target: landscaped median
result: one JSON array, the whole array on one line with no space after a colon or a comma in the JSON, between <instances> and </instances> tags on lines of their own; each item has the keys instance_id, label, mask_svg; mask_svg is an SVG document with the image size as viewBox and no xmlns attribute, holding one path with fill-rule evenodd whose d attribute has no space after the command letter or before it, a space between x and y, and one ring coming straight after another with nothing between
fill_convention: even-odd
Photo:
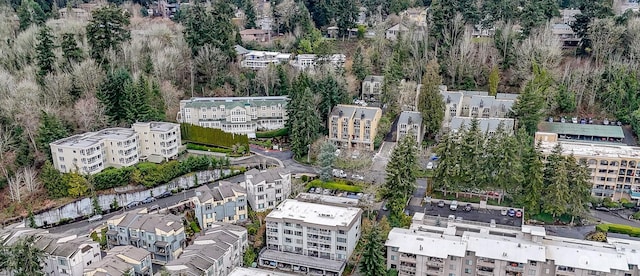
<instances>
[{"instance_id":1,"label":"landscaped median","mask_svg":"<svg viewBox=\"0 0 640 276\"><path fill-rule=\"evenodd\" d=\"M308 191L311 187L316 188L320 187L324 189L335 190L358 193L362 191L362 189L360 186L352 185L348 183L345 181L334 181L324 182L320 180L314 180L310 182L305 186L305 191Z\"/></svg>"},{"instance_id":2,"label":"landscaped median","mask_svg":"<svg viewBox=\"0 0 640 276\"><path fill-rule=\"evenodd\" d=\"M600 225L596 225L596 230L600 232L609 233L607 232L613 233L626 234L632 237L640 237L640 228L638 227L634 227L629 225L617 224L598 224Z\"/></svg>"}]
</instances>

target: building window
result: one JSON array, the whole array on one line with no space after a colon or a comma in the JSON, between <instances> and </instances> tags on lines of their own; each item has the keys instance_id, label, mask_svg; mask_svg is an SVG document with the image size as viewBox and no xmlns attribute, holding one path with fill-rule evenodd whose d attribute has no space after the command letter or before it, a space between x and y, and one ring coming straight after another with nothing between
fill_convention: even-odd
<instances>
[{"instance_id":1,"label":"building window","mask_svg":"<svg viewBox=\"0 0 640 276\"><path fill-rule=\"evenodd\" d=\"M396 256L395 255L391 255L391 260L394 261L396 260Z\"/></svg>"},{"instance_id":2,"label":"building window","mask_svg":"<svg viewBox=\"0 0 640 276\"><path fill-rule=\"evenodd\" d=\"M212 204L206 204L205 206L205 210L211 210L212 208Z\"/></svg>"},{"instance_id":3,"label":"building window","mask_svg":"<svg viewBox=\"0 0 640 276\"><path fill-rule=\"evenodd\" d=\"M228 219L229 221L233 221L234 219L234 217L233 216L229 216Z\"/></svg>"},{"instance_id":4,"label":"building window","mask_svg":"<svg viewBox=\"0 0 640 276\"><path fill-rule=\"evenodd\" d=\"M243 220L246 219L245 215L243 214L241 215L239 215L239 220Z\"/></svg>"},{"instance_id":5,"label":"building window","mask_svg":"<svg viewBox=\"0 0 640 276\"><path fill-rule=\"evenodd\" d=\"M450 264L449 267L450 270L456 270L456 265L452 264Z\"/></svg>"},{"instance_id":6,"label":"building window","mask_svg":"<svg viewBox=\"0 0 640 276\"><path fill-rule=\"evenodd\" d=\"M466 267L464 271L465 273L466 274L471 274L471 269L467 268Z\"/></svg>"},{"instance_id":7,"label":"building window","mask_svg":"<svg viewBox=\"0 0 640 276\"><path fill-rule=\"evenodd\" d=\"M263 192L264 191L264 187L261 185L259 186L257 186L257 192Z\"/></svg>"},{"instance_id":8,"label":"building window","mask_svg":"<svg viewBox=\"0 0 640 276\"><path fill-rule=\"evenodd\" d=\"M467 265L473 265L473 260L469 259L467 259L466 262Z\"/></svg>"},{"instance_id":9,"label":"building window","mask_svg":"<svg viewBox=\"0 0 640 276\"><path fill-rule=\"evenodd\" d=\"M258 209L264 209L264 204L258 204Z\"/></svg>"},{"instance_id":10,"label":"building window","mask_svg":"<svg viewBox=\"0 0 640 276\"><path fill-rule=\"evenodd\" d=\"M278 194L282 193L282 189L276 189L276 194Z\"/></svg>"},{"instance_id":11,"label":"building window","mask_svg":"<svg viewBox=\"0 0 640 276\"><path fill-rule=\"evenodd\" d=\"M536 275L536 270L529 270L529 275L533 276Z\"/></svg>"},{"instance_id":12,"label":"building window","mask_svg":"<svg viewBox=\"0 0 640 276\"><path fill-rule=\"evenodd\" d=\"M451 256L448 258L452 261L456 261L457 259L457 257L455 256Z\"/></svg>"},{"instance_id":13,"label":"building window","mask_svg":"<svg viewBox=\"0 0 640 276\"><path fill-rule=\"evenodd\" d=\"M337 240L337 242L342 243L346 243L347 241L347 239L345 238L338 237Z\"/></svg>"}]
</instances>

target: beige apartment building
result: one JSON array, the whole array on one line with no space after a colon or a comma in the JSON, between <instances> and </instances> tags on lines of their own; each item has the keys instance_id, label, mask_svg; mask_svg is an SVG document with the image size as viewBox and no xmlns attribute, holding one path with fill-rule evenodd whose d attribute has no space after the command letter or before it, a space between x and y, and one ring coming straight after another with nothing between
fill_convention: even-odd
<instances>
[{"instance_id":1,"label":"beige apartment building","mask_svg":"<svg viewBox=\"0 0 640 276\"><path fill-rule=\"evenodd\" d=\"M408 111L403 111L400 115L398 120L397 131L396 135L397 141L401 141L405 136L411 133L418 145L421 145L423 138L424 134L424 128L422 124L422 116L420 112Z\"/></svg>"},{"instance_id":2,"label":"beige apartment building","mask_svg":"<svg viewBox=\"0 0 640 276\"><path fill-rule=\"evenodd\" d=\"M540 146L540 150L546 155L550 154L555 146L558 142L562 147L562 155L573 155L577 161L581 161L586 163L591 174L592 188L592 196L603 198L607 197L615 201L619 200L623 198L636 200L640 199L640 147L629 146L619 143L608 143L588 141L583 141L572 139L568 140L564 134L545 132L537 132L535 135L535 140ZM565 124L567 128L576 124ZM607 133L603 132L599 133L603 135Z\"/></svg>"},{"instance_id":3,"label":"beige apartment building","mask_svg":"<svg viewBox=\"0 0 640 276\"><path fill-rule=\"evenodd\" d=\"M217 222L234 223L246 220L248 215L247 198L247 194L246 190L237 184L224 181L220 181L217 186L211 187L204 185L195 190L196 194L194 198L195 206L195 215L202 229L209 228Z\"/></svg>"},{"instance_id":4,"label":"beige apartment building","mask_svg":"<svg viewBox=\"0 0 640 276\"><path fill-rule=\"evenodd\" d=\"M535 276L569 276L604 275L633 276L638 275L638 268L640 253L640 241L609 238L607 242L594 242L546 235L544 227L525 225L520 227L504 226L486 223L460 221L430 216L420 213L415 213L410 229L395 228L390 232L386 242L387 252L387 267L397 269L400 276L416 275L427 276L520 276L524 275Z\"/></svg>"},{"instance_id":5,"label":"beige apartment building","mask_svg":"<svg viewBox=\"0 0 640 276\"><path fill-rule=\"evenodd\" d=\"M240 134L245 134L254 139L256 131L263 131L280 129L284 128L287 118L286 106L289 100L287 96L270 96L268 97L226 97L194 98L180 101L180 110L177 116L177 121L183 123L187 123L204 127L220 129L226 132Z\"/></svg>"},{"instance_id":6,"label":"beige apartment building","mask_svg":"<svg viewBox=\"0 0 640 276\"><path fill-rule=\"evenodd\" d=\"M334 107L330 115L329 122L329 140L335 143L339 148L351 148L371 151L374 150L374 140L376 136L378 124L382 114L381 109L376 107L363 107L355 105L343 105L341 104Z\"/></svg>"},{"instance_id":7,"label":"beige apartment building","mask_svg":"<svg viewBox=\"0 0 640 276\"><path fill-rule=\"evenodd\" d=\"M178 147L181 143L179 124L164 122L149 122L145 123L136 123L130 128L110 128L101 130L97 132L91 132L80 134L54 141L50 145L54 167L63 173L76 172L83 174L95 174L108 167L125 167L135 165L141 160L147 160L158 163L170 159L176 158L178 154Z\"/></svg>"},{"instance_id":8,"label":"beige apartment building","mask_svg":"<svg viewBox=\"0 0 640 276\"><path fill-rule=\"evenodd\" d=\"M453 119L457 117L468 118L476 117L486 119L503 118L507 118L517 98L517 94L513 94L499 93L495 96L489 96L487 91L448 91L446 86L440 86L440 92L445 102L445 110L444 127L448 129Z\"/></svg>"}]
</instances>

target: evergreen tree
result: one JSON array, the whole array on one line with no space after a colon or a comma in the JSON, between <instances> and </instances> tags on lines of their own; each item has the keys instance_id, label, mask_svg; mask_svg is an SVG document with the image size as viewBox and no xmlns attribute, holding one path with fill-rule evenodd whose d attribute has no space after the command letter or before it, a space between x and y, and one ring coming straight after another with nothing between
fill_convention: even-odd
<instances>
[{"instance_id":1,"label":"evergreen tree","mask_svg":"<svg viewBox=\"0 0 640 276\"><path fill-rule=\"evenodd\" d=\"M34 244L36 240L34 236L29 236L19 240L13 245L9 247L3 247L2 250L1 258L3 262L0 262L0 270L10 271L14 276L40 276L45 275L43 271L42 265L46 259L43 251Z\"/></svg>"},{"instance_id":2,"label":"evergreen tree","mask_svg":"<svg viewBox=\"0 0 640 276\"><path fill-rule=\"evenodd\" d=\"M40 126L38 130L38 134L36 139L39 149L46 154L48 161L51 157L50 147L50 143L68 136L69 132L65 126L62 121L55 116L42 111L40 117Z\"/></svg>"},{"instance_id":3,"label":"evergreen tree","mask_svg":"<svg viewBox=\"0 0 640 276\"><path fill-rule=\"evenodd\" d=\"M39 175L41 182L43 183L49 197L54 199L68 196L68 185L64 180L62 174L56 169L52 165L50 160L46 160L43 166Z\"/></svg>"},{"instance_id":4,"label":"evergreen tree","mask_svg":"<svg viewBox=\"0 0 640 276\"><path fill-rule=\"evenodd\" d=\"M148 75L151 75L154 71L154 67L153 60L151 56L151 50L146 42L143 46L143 72Z\"/></svg>"},{"instance_id":5,"label":"evergreen tree","mask_svg":"<svg viewBox=\"0 0 640 276\"><path fill-rule=\"evenodd\" d=\"M289 78L284 68L281 64L276 65L277 75L278 78L273 90L275 96L276 95L287 95L289 94L290 84Z\"/></svg>"},{"instance_id":6,"label":"evergreen tree","mask_svg":"<svg viewBox=\"0 0 640 276\"><path fill-rule=\"evenodd\" d=\"M353 75L355 75L358 81L362 81L366 78L365 77L371 74L370 69L365 59L363 51L364 46L360 45L356 48L356 52L354 54L352 67L352 71Z\"/></svg>"},{"instance_id":7,"label":"evergreen tree","mask_svg":"<svg viewBox=\"0 0 640 276\"><path fill-rule=\"evenodd\" d=\"M19 21L19 31L25 30L33 24L41 25L45 23L46 19L46 15L42 8L39 4L32 0L22 0L20 5L17 10L17 14Z\"/></svg>"},{"instance_id":8,"label":"evergreen tree","mask_svg":"<svg viewBox=\"0 0 640 276\"><path fill-rule=\"evenodd\" d=\"M67 69L67 70L71 68L71 64L81 62L84 58L83 54L82 49L78 47L75 37L74 33L64 33L62 36L62 41L60 45L62 51L63 59L63 67Z\"/></svg>"},{"instance_id":9,"label":"evergreen tree","mask_svg":"<svg viewBox=\"0 0 640 276\"><path fill-rule=\"evenodd\" d=\"M204 5L198 4L192 6L184 10L184 17L180 22L185 26L183 31L185 40L192 50L192 55L197 55L198 51L205 45L209 44L213 47L221 50L231 58L235 58L235 52L233 47L235 43L234 39L235 29L231 21L233 14L233 10L226 0L221 0L214 3L212 12L208 11Z\"/></svg>"},{"instance_id":10,"label":"evergreen tree","mask_svg":"<svg viewBox=\"0 0 640 276\"><path fill-rule=\"evenodd\" d=\"M334 144L328 141L327 141L322 144L318 158L321 167L320 174L320 179L325 182L327 182L333 179L332 171L334 162L336 158L335 154L336 148Z\"/></svg>"},{"instance_id":11,"label":"evergreen tree","mask_svg":"<svg viewBox=\"0 0 640 276\"><path fill-rule=\"evenodd\" d=\"M416 142L412 134L407 134L396 146L393 150L391 157L386 168L386 179L383 188L383 196L387 201L387 205L390 210L390 221L392 225L397 227L401 226L405 216L403 210L407 201L415 189L417 165L417 149Z\"/></svg>"},{"instance_id":12,"label":"evergreen tree","mask_svg":"<svg viewBox=\"0 0 640 276\"><path fill-rule=\"evenodd\" d=\"M256 28L256 14L254 6L252 0L245 0L244 6L245 18L245 28L250 29Z\"/></svg>"},{"instance_id":13,"label":"evergreen tree","mask_svg":"<svg viewBox=\"0 0 640 276\"><path fill-rule=\"evenodd\" d=\"M92 199L93 214L96 215L102 214L103 212L102 208L99 203L98 199L95 195Z\"/></svg>"},{"instance_id":14,"label":"evergreen tree","mask_svg":"<svg viewBox=\"0 0 640 276\"><path fill-rule=\"evenodd\" d=\"M461 156L465 157L468 161L460 164L462 174L460 180L460 184L467 189L483 189L487 187L487 174L483 173L487 159L484 155L484 143L486 139L482 132L481 133L479 122L477 118L472 118L471 123L467 126L461 126L460 143L459 149Z\"/></svg>"},{"instance_id":15,"label":"evergreen tree","mask_svg":"<svg viewBox=\"0 0 640 276\"><path fill-rule=\"evenodd\" d=\"M496 96L500 80L499 71L498 67L493 67L491 71L488 79L489 91L489 95Z\"/></svg>"},{"instance_id":16,"label":"evergreen tree","mask_svg":"<svg viewBox=\"0 0 640 276\"><path fill-rule=\"evenodd\" d=\"M76 172L72 172L64 175L63 179L67 183L69 188L68 191L69 196L76 198L81 197L86 195L88 191L88 181L81 175ZM78 170L81 168L75 168Z\"/></svg>"},{"instance_id":17,"label":"evergreen tree","mask_svg":"<svg viewBox=\"0 0 640 276\"><path fill-rule=\"evenodd\" d=\"M126 118L126 113L124 109L125 105L125 100L127 97L125 90L125 84L132 82L131 74L125 69L118 69L108 73L104 81L101 85L98 91L97 96L100 102L105 108L105 113L111 121L117 124Z\"/></svg>"},{"instance_id":18,"label":"evergreen tree","mask_svg":"<svg viewBox=\"0 0 640 276\"><path fill-rule=\"evenodd\" d=\"M533 135L537 129L538 124L544 115L545 102L543 96L549 94L553 84L553 80L546 70L534 63L533 68L534 77L525 86L522 93L518 96L517 100L512 109L513 114L518 121L518 125L523 128L531 135Z\"/></svg>"},{"instance_id":19,"label":"evergreen tree","mask_svg":"<svg viewBox=\"0 0 640 276\"><path fill-rule=\"evenodd\" d=\"M295 156L299 158L307 154L308 148L318 136L320 125L320 120L318 113L317 106L310 88L306 88L298 93L301 93L290 100L290 105L294 105L296 109L293 114L293 117L289 117L288 121L291 127L290 130L291 148ZM295 99L296 103L292 103Z\"/></svg>"},{"instance_id":20,"label":"evergreen tree","mask_svg":"<svg viewBox=\"0 0 640 276\"><path fill-rule=\"evenodd\" d=\"M439 66L435 60L433 60L428 63L425 74L423 77L421 90L419 95L418 108L422 115L423 125L424 125L426 134L430 137L434 137L439 131L444 120L445 104L439 91L439 87L442 83L442 80L438 73Z\"/></svg>"},{"instance_id":21,"label":"evergreen tree","mask_svg":"<svg viewBox=\"0 0 640 276\"><path fill-rule=\"evenodd\" d=\"M575 94L568 90L568 88L564 85L559 85L556 97L556 101L558 106L558 111L564 113L571 113L575 111L576 107L576 101Z\"/></svg>"},{"instance_id":22,"label":"evergreen tree","mask_svg":"<svg viewBox=\"0 0 640 276\"><path fill-rule=\"evenodd\" d=\"M337 81L332 75L327 75L315 82L316 91L321 91L321 100L318 107L320 113L321 123L322 126L326 126L329 114L332 110L337 104L346 103L348 102L348 93L346 87L342 84Z\"/></svg>"},{"instance_id":23,"label":"evergreen tree","mask_svg":"<svg viewBox=\"0 0 640 276\"><path fill-rule=\"evenodd\" d=\"M340 36L345 37L348 33L348 29L354 26L358 16L359 11L355 0L339 0L334 2L335 8L335 13L334 18L336 21Z\"/></svg>"},{"instance_id":24,"label":"evergreen tree","mask_svg":"<svg viewBox=\"0 0 640 276\"><path fill-rule=\"evenodd\" d=\"M106 54L111 49L118 49L121 43L130 39L130 32L127 28L130 22L129 18L129 14L120 8L115 6L109 5L110 6L105 6L92 11L92 18L86 28L87 38L89 44L91 48L90 53L92 58L106 67L108 62Z\"/></svg>"},{"instance_id":25,"label":"evergreen tree","mask_svg":"<svg viewBox=\"0 0 640 276\"><path fill-rule=\"evenodd\" d=\"M530 136L522 129L517 132L517 139L522 150L522 152L524 179L523 184L519 192L514 193L515 200L527 210L527 214L538 214L541 210L542 196L544 185L544 170L545 166L543 162L543 158L538 150L532 146L533 142Z\"/></svg>"},{"instance_id":26,"label":"evergreen tree","mask_svg":"<svg viewBox=\"0 0 640 276\"><path fill-rule=\"evenodd\" d=\"M386 263L384 255L384 247L379 228L374 227L362 238L364 243L362 255L359 264L359 272L364 276L375 276L386 275Z\"/></svg>"},{"instance_id":27,"label":"evergreen tree","mask_svg":"<svg viewBox=\"0 0 640 276\"><path fill-rule=\"evenodd\" d=\"M38 36L38 43L36 47L37 61L38 68L37 77L38 82L40 85L44 85L44 79L46 75L54 71L55 61L55 54L52 52L55 47L53 40L54 39L51 33L51 28L44 26L40 28Z\"/></svg>"},{"instance_id":28,"label":"evergreen tree","mask_svg":"<svg viewBox=\"0 0 640 276\"><path fill-rule=\"evenodd\" d=\"M460 182L462 178L462 170L460 165L464 162L461 154L459 138L460 135L453 133L447 133L441 138L441 142L437 144L435 151L436 154L439 158L438 165L435 169L434 176L434 187L443 191L445 196L449 192L455 192L460 190Z\"/></svg>"},{"instance_id":29,"label":"evergreen tree","mask_svg":"<svg viewBox=\"0 0 640 276\"><path fill-rule=\"evenodd\" d=\"M573 155L571 155L565 158L567 169L569 176L569 187L570 195L568 203L568 212L572 217L571 223L572 225L576 216L583 216L588 213L588 204L591 198L591 191L590 174L585 159L582 159L578 162Z\"/></svg>"},{"instance_id":30,"label":"evergreen tree","mask_svg":"<svg viewBox=\"0 0 640 276\"><path fill-rule=\"evenodd\" d=\"M570 200L569 173L567 169L567 163L564 157L561 156L562 150L561 145L557 143L552 152L548 157L544 172L545 182L545 186L543 192L543 211L553 216L554 218L566 213L568 210L568 204Z\"/></svg>"}]
</instances>

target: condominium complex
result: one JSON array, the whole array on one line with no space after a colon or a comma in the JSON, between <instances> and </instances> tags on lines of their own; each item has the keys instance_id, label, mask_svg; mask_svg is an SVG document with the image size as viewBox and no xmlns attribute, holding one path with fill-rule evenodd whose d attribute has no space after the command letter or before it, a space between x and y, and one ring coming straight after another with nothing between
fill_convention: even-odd
<instances>
[{"instance_id":1,"label":"condominium complex","mask_svg":"<svg viewBox=\"0 0 640 276\"><path fill-rule=\"evenodd\" d=\"M562 155L573 155L578 162L583 162L587 165L591 175L592 187L591 192L592 196L603 198L609 198L615 201L619 200L623 198L636 200L640 199L640 147L629 146L619 143L610 143L595 141L571 139L563 138L558 133L537 132L535 136L536 145L540 145L540 150L547 155L551 153L554 147L559 143L562 147ZM606 135L606 132L601 132L597 135Z\"/></svg>"},{"instance_id":2,"label":"condominium complex","mask_svg":"<svg viewBox=\"0 0 640 276\"><path fill-rule=\"evenodd\" d=\"M422 124L422 116L420 112L410 111L403 111L400 115L397 126L397 131L396 135L397 141L401 141L407 134L411 133L414 138L419 145L421 145L424 134L424 128Z\"/></svg>"},{"instance_id":3,"label":"condominium complex","mask_svg":"<svg viewBox=\"0 0 640 276\"><path fill-rule=\"evenodd\" d=\"M377 102L381 100L382 94L382 88L384 81L384 76L375 76L369 75L363 80L362 85L362 90L361 99L370 102Z\"/></svg>"},{"instance_id":4,"label":"condominium complex","mask_svg":"<svg viewBox=\"0 0 640 276\"><path fill-rule=\"evenodd\" d=\"M5 246L11 246L21 240L31 236L34 236L34 246L41 250L44 254L42 268L42 272L50 276L81 275L85 267L98 262L102 259L99 244L86 236L82 236L62 234L53 234L41 229L35 229L20 227L8 227L0 231L0 245ZM0 275L13 275L0 269Z\"/></svg>"},{"instance_id":5,"label":"condominium complex","mask_svg":"<svg viewBox=\"0 0 640 276\"><path fill-rule=\"evenodd\" d=\"M519 228L479 223L470 224L464 221L446 220L442 222L439 217L427 216L421 213L415 213L411 229L393 228L386 241L387 253L387 267L397 269L400 275L424 275L435 276L446 275L513 276L528 275L533 276L556 275L568 276L579 275L638 275L638 258L640 254L640 242L636 241L609 238L607 242L595 242L551 236L546 235L544 227L525 225Z\"/></svg>"},{"instance_id":6,"label":"condominium complex","mask_svg":"<svg viewBox=\"0 0 640 276\"><path fill-rule=\"evenodd\" d=\"M196 234L192 245L187 246L180 257L166 264L165 269L169 275L175 276L190 275L225 276L229 275L234 268L242 265L243 258L243 254L248 244L248 237L247 230L242 227L228 224L218 223L214 223L211 227L207 229L200 234Z\"/></svg>"},{"instance_id":7,"label":"condominium complex","mask_svg":"<svg viewBox=\"0 0 640 276\"><path fill-rule=\"evenodd\" d=\"M339 148L350 148L374 151L374 140L376 136L379 121L382 115L381 109L376 107L364 107L353 105L345 105L339 104L333 108L328 121L329 136L329 140L335 143Z\"/></svg>"},{"instance_id":8,"label":"condominium complex","mask_svg":"<svg viewBox=\"0 0 640 276\"><path fill-rule=\"evenodd\" d=\"M257 212L261 212L275 208L278 204L291 195L291 173L281 168L274 168L263 171L261 171L254 169L245 172L245 181L239 184L246 189L248 201L252 209Z\"/></svg>"},{"instance_id":9,"label":"condominium complex","mask_svg":"<svg viewBox=\"0 0 640 276\"><path fill-rule=\"evenodd\" d=\"M254 139L256 131L271 130L284 128L287 118L286 106L289 100L286 96L270 96L268 97L223 97L201 98L192 98L188 100L182 100L180 103L180 110L177 116L177 121L183 123L187 123L204 127L220 129L226 132L240 134L245 134Z\"/></svg>"},{"instance_id":10,"label":"condominium complex","mask_svg":"<svg viewBox=\"0 0 640 276\"><path fill-rule=\"evenodd\" d=\"M195 190L196 194L194 198L195 204L195 215L199 223L201 228L209 228L217 222L234 223L246 220L248 212L247 207L247 194L244 188L236 184L224 181L220 181L217 186L210 188L206 185L201 186Z\"/></svg>"},{"instance_id":11,"label":"condominium complex","mask_svg":"<svg viewBox=\"0 0 640 276\"><path fill-rule=\"evenodd\" d=\"M151 260L151 253L143 249L128 245L126 246L117 246L108 251L106 256L101 261L93 263L84 269L83 276L115 275L125 275L148 276L154 275Z\"/></svg>"},{"instance_id":12,"label":"condominium complex","mask_svg":"<svg viewBox=\"0 0 640 276\"><path fill-rule=\"evenodd\" d=\"M261 51L250 51L242 56L242 60L240 66L242 67L254 69L259 69L268 67L270 65L274 65L286 63L290 60L292 54L275 52Z\"/></svg>"},{"instance_id":13,"label":"condominium complex","mask_svg":"<svg viewBox=\"0 0 640 276\"><path fill-rule=\"evenodd\" d=\"M63 173L76 172L83 174L95 174L108 167L125 167L134 165L141 160L160 162L177 157L178 153L178 147L181 142L179 125L164 122L135 123L131 128L110 128L95 132L84 133L61 139L50 143L52 157L54 167Z\"/></svg>"},{"instance_id":14,"label":"condominium complex","mask_svg":"<svg viewBox=\"0 0 640 276\"><path fill-rule=\"evenodd\" d=\"M266 218L266 239L267 248L260 253L258 265L265 267L276 267L282 270L324 275L341 275L346 263L353 251L360 237L361 209L352 207L340 207L299 201L291 199L287 199L269 213Z\"/></svg>"},{"instance_id":15,"label":"condominium complex","mask_svg":"<svg viewBox=\"0 0 640 276\"><path fill-rule=\"evenodd\" d=\"M444 127L447 129L453 128L454 118L459 117L463 118L456 121L458 123L472 117L487 119L503 118L507 118L517 98L517 94L511 94L499 93L495 96L489 96L487 91L447 91L446 86L441 86L440 92L445 102L445 112ZM491 125L493 123L487 120L487 124ZM513 124L502 120L506 124Z\"/></svg>"},{"instance_id":16,"label":"condominium complex","mask_svg":"<svg viewBox=\"0 0 640 276\"><path fill-rule=\"evenodd\" d=\"M107 244L111 249L115 246L127 245L131 245L138 248L142 248L152 253L152 261L158 263L165 263L174 259L180 255L186 243L186 236L182 218L169 214L164 215L158 214L149 214L135 210L112 218L107 221L108 229L106 233L107 237Z\"/></svg>"}]
</instances>

